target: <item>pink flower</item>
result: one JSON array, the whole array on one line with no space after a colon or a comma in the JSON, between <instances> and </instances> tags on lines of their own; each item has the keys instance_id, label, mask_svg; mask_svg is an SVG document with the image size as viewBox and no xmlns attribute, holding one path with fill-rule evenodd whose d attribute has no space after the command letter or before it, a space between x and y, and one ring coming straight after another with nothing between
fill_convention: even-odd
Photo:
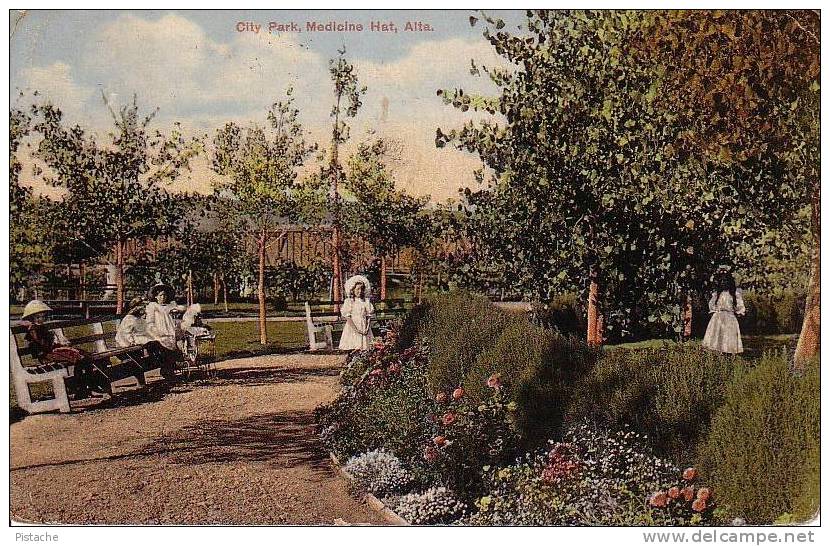
<instances>
[{"instance_id":1,"label":"pink flower","mask_svg":"<svg viewBox=\"0 0 830 546\"><path fill-rule=\"evenodd\" d=\"M443 415L442 421L445 426L448 426L452 424L456 421L456 416L451 412L449 412Z\"/></svg>"},{"instance_id":2,"label":"pink flower","mask_svg":"<svg viewBox=\"0 0 830 546\"><path fill-rule=\"evenodd\" d=\"M441 435L434 437L433 440L434 444L438 447L443 447L447 442L445 436Z\"/></svg>"},{"instance_id":3,"label":"pink flower","mask_svg":"<svg viewBox=\"0 0 830 546\"><path fill-rule=\"evenodd\" d=\"M376 368L371 371L369 375L372 376L382 376L383 374L384 373L382 369L378 368Z\"/></svg>"},{"instance_id":4,"label":"pink flower","mask_svg":"<svg viewBox=\"0 0 830 546\"><path fill-rule=\"evenodd\" d=\"M382 349L384 346L384 344L382 340L380 339L376 339L373 344L373 347L376 349Z\"/></svg>"},{"instance_id":5,"label":"pink flower","mask_svg":"<svg viewBox=\"0 0 830 546\"><path fill-rule=\"evenodd\" d=\"M439 454L435 447L431 446L426 446L424 450L423 456L426 461L430 462L434 462L438 458Z\"/></svg>"},{"instance_id":6,"label":"pink flower","mask_svg":"<svg viewBox=\"0 0 830 546\"><path fill-rule=\"evenodd\" d=\"M390 373L397 373L401 371L401 367L399 363L392 363L386 370Z\"/></svg>"},{"instance_id":7,"label":"pink flower","mask_svg":"<svg viewBox=\"0 0 830 546\"><path fill-rule=\"evenodd\" d=\"M706 502L704 499L698 498L692 504L692 509L697 512L701 512L705 510L707 505L706 506Z\"/></svg>"},{"instance_id":8,"label":"pink flower","mask_svg":"<svg viewBox=\"0 0 830 546\"><path fill-rule=\"evenodd\" d=\"M710 499L711 495L711 493L710 489L709 489L705 487L699 489L696 496L698 500L706 501Z\"/></svg>"},{"instance_id":9,"label":"pink flower","mask_svg":"<svg viewBox=\"0 0 830 546\"><path fill-rule=\"evenodd\" d=\"M649 504L653 507L662 508L666 506L668 502L668 495L664 492L660 491L653 494L649 499Z\"/></svg>"},{"instance_id":10,"label":"pink flower","mask_svg":"<svg viewBox=\"0 0 830 546\"><path fill-rule=\"evenodd\" d=\"M671 487L668 491L668 494L669 498L673 499L677 499L680 497L681 493L680 488L676 486L673 486L675 487Z\"/></svg>"},{"instance_id":11,"label":"pink flower","mask_svg":"<svg viewBox=\"0 0 830 546\"><path fill-rule=\"evenodd\" d=\"M501 383L500 374L494 372L487 380L487 386L497 390L501 388Z\"/></svg>"},{"instance_id":12,"label":"pink flower","mask_svg":"<svg viewBox=\"0 0 830 546\"><path fill-rule=\"evenodd\" d=\"M683 488L681 492L683 496L686 501L691 501L694 497L694 488L690 486L686 486L688 487Z\"/></svg>"},{"instance_id":13,"label":"pink flower","mask_svg":"<svg viewBox=\"0 0 830 546\"><path fill-rule=\"evenodd\" d=\"M464 396L465 392L463 388L459 387L454 390L452 394L452 398L457 401L458 400L459 400Z\"/></svg>"},{"instance_id":14,"label":"pink flower","mask_svg":"<svg viewBox=\"0 0 830 546\"><path fill-rule=\"evenodd\" d=\"M448 400L447 394L443 392L440 392L436 394L436 402L440 403L444 403Z\"/></svg>"},{"instance_id":15,"label":"pink flower","mask_svg":"<svg viewBox=\"0 0 830 546\"><path fill-rule=\"evenodd\" d=\"M696 478L698 474L696 469L692 467L691 467L684 469L682 476L684 480L688 481L692 481Z\"/></svg>"}]
</instances>

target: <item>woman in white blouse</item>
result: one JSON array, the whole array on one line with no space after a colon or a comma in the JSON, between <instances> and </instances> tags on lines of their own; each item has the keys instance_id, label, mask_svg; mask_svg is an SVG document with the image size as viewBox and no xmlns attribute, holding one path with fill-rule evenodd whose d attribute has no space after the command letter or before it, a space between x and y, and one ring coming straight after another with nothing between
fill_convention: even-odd
<instances>
[{"instance_id":1,"label":"woman in white blouse","mask_svg":"<svg viewBox=\"0 0 830 546\"><path fill-rule=\"evenodd\" d=\"M736 285L734 278L730 273L723 271L718 274L716 281L717 291L713 292L709 302L709 310L712 315L702 342L703 347L719 352L734 354L742 353L743 349L739 325L736 315L744 315L746 310L741 291Z\"/></svg>"}]
</instances>

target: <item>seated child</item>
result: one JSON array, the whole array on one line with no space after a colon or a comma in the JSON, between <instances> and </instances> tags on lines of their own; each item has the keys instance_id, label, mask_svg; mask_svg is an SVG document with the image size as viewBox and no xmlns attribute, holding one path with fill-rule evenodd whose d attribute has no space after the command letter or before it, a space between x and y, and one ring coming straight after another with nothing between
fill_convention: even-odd
<instances>
[{"instance_id":1,"label":"seated child","mask_svg":"<svg viewBox=\"0 0 830 546\"><path fill-rule=\"evenodd\" d=\"M77 382L76 399L87 398L92 392L112 394L112 390L109 378L100 370L96 368L89 354L79 349L72 347L60 329L49 330L45 324L48 314L53 310L40 300L32 300L25 306L22 319L28 321L29 325L25 338L28 348L32 350L33 355L41 364L54 363L62 363L74 366L74 376Z\"/></svg>"}]
</instances>

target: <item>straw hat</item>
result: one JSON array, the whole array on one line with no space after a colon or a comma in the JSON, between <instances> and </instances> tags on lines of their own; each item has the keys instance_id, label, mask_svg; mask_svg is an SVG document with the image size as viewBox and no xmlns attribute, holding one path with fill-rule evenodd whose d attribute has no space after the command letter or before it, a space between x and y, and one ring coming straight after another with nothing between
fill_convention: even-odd
<instances>
[{"instance_id":1,"label":"straw hat","mask_svg":"<svg viewBox=\"0 0 830 546\"><path fill-rule=\"evenodd\" d=\"M33 315L44 312L49 312L53 310L41 300L31 300L24 308L23 313L21 318L25 319Z\"/></svg>"},{"instance_id":2,"label":"straw hat","mask_svg":"<svg viewBox=\"0 0 830 546\"><path fill-rule=\"evenodd\" d=\"M365 287L365 295L367 298L371 288L371 284L365 276L360 275L356 275L349 278L344 284L344 289L346 297L352 297L352 291L357 283L362 283Z\"/></svg>"}]
</instances>

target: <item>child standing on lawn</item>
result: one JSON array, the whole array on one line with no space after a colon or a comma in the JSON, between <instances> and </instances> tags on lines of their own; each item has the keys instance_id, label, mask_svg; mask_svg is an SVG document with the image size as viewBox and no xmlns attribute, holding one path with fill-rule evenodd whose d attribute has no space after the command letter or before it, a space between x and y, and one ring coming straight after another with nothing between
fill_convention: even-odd
<instances>
[{"instance_id":1,"label":"child standing on lawn","mask_svg":"<svg viewBox=\"0 0 830 546\"><path fill-rule=\"evenodd\" d=\"M340 340L338 348L342 350L364 350L369 349L373 340L373 335L371 329L371 317L374 312L374 308L367 296L370 285L368 279L359 274L348 279L345 284L344 289L347 296L341 308L341 315L346 321Z\"/></svg>"},{"instance_id":2,"label":"child standing on lawn","mask_svg":"<svg viewBox=\"0 0 830 546\"><path fill-rule=\"evenodd\" d=\"M712 293L709 303L709 310L712 315L702 342L703 347L723 353L735 354L742 353L743 349L739 325L736 315L744 315L746 311L741 289L737 288L734 277L727 271L719 271L716 277L716 291Z\"/></svg>"}]
</instances>

